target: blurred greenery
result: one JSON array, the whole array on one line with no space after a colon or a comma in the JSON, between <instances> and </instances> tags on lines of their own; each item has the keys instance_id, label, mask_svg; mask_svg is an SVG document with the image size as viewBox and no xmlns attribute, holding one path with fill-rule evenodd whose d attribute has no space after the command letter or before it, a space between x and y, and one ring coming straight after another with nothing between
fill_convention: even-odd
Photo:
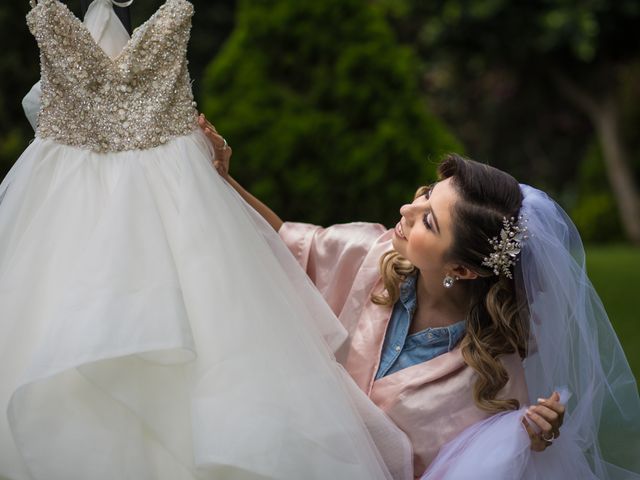
<instances>
[{"instance_id":1,"label":"blurred greenery","mask_svg":"<svg viewBox=\"0 0 640 480\"><path fill-rule=\"evenodd\" d=\"M624 241L624 236L617 210L616 204L606 179L607 174L602 156L601 150L597 144L592 144L587 151L584 159L578 167L577 178L577 187L576 198L570 211L571 216L581 234L584 241L601 243L615 241Z\"/></svg>"},{"instance_id":2,"label":"blurred greenery","mask_svg":"<svg viewBox=\"0 0 640 480\"><path fill-rule=\"evenodd\" d=\"M239 1L236 28L223 49L208 68L204 79L203 110L234 147L233 174L256 195L274 208L282 217L326 224L356 219L395 223L398 206L410 199L418 184L433 176L435 161L444 153L462 148L445 126L429 112L418 87L417 59L411 50L398 44L381 12L365 0L327 0L316 2L250 1Z\"/></svg>"},{"instance_id":3,"label":"blurred greenery","mask_svg":"<svg viewBox=\"0 0 640 480\"><path fill-rule=\"evenodd\" d=\"M616 332L625 351L628 360L637 380L640 381L640 328L638 328L638 312L640 312L640 297L638 287L640 283L640 250L623 245L599 246L591 245L586 248L586 261L589 277L601 298Z\"/></svg>"}]
</instances>

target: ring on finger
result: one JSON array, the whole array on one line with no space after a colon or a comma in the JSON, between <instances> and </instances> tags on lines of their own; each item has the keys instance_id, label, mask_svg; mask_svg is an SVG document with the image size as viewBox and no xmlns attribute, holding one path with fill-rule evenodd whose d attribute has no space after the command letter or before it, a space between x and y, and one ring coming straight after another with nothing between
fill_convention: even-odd
<instances>
[{"instance_id":1,"label":"ring on finger","mask_svg":"<svg viewBox=\"0 0 640 480\"><path fill-rule=\"evenodd\" d=\"M547 433L549 434L543 434L541 437L544 441L549 442L551 442L555 437L554 433L552 432Z\"/></svg>"},{"instance_id":2,"label":"ring on finger","mask_svg":"<svg viewBox=\"0 0 640 480\"><path fill-rule=\"evenodd\" d=\"M227 140L223 137L224 144L222 148L224 150L226 150L228 148L228 144Z\"/></svg>"}]
</instances>

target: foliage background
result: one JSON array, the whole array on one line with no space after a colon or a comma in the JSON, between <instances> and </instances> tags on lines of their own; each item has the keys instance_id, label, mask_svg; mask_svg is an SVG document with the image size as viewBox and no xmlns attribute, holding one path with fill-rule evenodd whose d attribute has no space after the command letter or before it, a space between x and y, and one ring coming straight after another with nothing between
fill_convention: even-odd
<instances>
[{"instance_id":1,"label":"foliage background","mask_svg":"<svg viewBox=\"0 0 640 480\"><path fill-rule=\"evenodd\" d=\"M327 0L309 3L298 0L192 0L196 10L189 55L194 88L199 105L234 147L232 174L285 218L325 224L355 220L376 221L393 226L401 204L410 199L416 187L432 180L435 164L444 152L455 151L506 170L522 181L547 190L571 214L588 246L588 266L636 373L640 375L640 336L635 313L640 311L640 253L625 228L616 190L611 187L608 150L601 134L604 122L578 105L570 86L593 100L603 114L612 106L632 185L640 183L640 138L637 134L640 116L640 3L635 0L534 0L526 3L501 0ZM5 48L0 53L0 176L4 176L34 135L21 110L20 100L38 78L38 52L23 19L29 8L27 0L0 3L0 41ZM133 24L138 26L161 4L161 0L136 0L132 8ZM80 17L80 0L66 0L70 8Z\"/></svg>"}]
</instances>

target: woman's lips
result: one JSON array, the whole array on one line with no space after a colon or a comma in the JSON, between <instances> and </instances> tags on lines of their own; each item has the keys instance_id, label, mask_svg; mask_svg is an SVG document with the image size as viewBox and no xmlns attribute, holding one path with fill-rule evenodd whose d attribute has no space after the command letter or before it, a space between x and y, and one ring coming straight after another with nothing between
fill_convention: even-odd
<instances>
[{"instance_id":1,"label":"woman's lips","mask_svg":"<svg viewBox=\"0 0 640 480\"><path fill-rule=\"evenodd\" d=\"M401 222L398 222L395 227L394 232L399 238L407 240L406 239L406 238L403 231Z\"/></svg>"}]
</instances>

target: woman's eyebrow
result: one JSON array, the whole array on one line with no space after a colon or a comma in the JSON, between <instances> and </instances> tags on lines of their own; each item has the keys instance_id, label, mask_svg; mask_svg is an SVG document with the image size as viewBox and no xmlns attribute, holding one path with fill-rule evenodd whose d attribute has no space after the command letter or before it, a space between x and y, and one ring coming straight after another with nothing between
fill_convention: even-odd
<instances>
[{"instance_id":1,"label":"woman's eyebrow","mask_svg":"<svg viewBox=\"0 0 640 480\"><path fill-rule=\"evenodd\" d=\"M440 233L440 230L438 221L436 216L435 213L431 207L428 209L432 216L438 233Z\"/></svg>"}]
</instances>

